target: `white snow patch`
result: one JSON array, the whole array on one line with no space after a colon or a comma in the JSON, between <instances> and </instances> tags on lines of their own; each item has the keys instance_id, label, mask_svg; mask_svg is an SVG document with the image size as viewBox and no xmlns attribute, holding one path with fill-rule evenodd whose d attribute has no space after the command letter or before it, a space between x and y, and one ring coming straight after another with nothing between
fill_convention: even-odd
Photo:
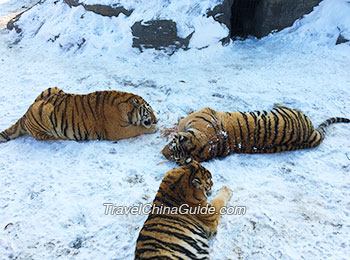
<instances>
[{"instance_id":1,"label":"white snow patch","mask_svg":"<svg viewBox=\"0 0 350 260\"><path fill-rule=\"evenodd\" d=\"M289 28L260 40L253 39L231 43L227 48L215 43L202 50L179 51L172 56L150 50L141 54L131 48L130 25L141 17L136 12L128 19L122 15L117 18L100 17L87 12L80 7L71 9L59 2L55 5L48 1L24 14L20 21L25 37L18 43L15 32L0 31L0 130L5 129L21 117L39 93L48 87L58 86L67 92L82 93L112 89L131 92L143 96L153 107L159 120L159 126L171 127L189 111L209 107L222 111L252 111L272 108L273 103L281 103L301 110L311 118L315 126L332 116L350 117L350 74L350 44L334 45L338 27L348 36L350 4L342 0L324 0L315 11ZM22 259L133 259L136 239L147 216L105 216L103 202L128 206L152 202L164 174L177 165L170 163L156 165L166 159L159 153L167 142L157 133L112 143L104 141L80 142L39 142L28 136L0 145L0 256ZM349 124L339 124L328 127L325 141L315 149L273 154L237 154L203 163L213 174L214 194L223 185L227 185L234 191L229 206L247 206L246 216L223 216L220 222L218 233L211 243L211 259L347 259L349 250L350 222L349 189L350 159ZM5 4L1 16L20 10ZM142 1L123 1L127 9ZM200 1L200 10L206 7L212 1ZM83 38L87 41L79 50L77 45ZM217 27L212 35L219 35L221 29ZM59 38L52 42L47 40L59 34ZM186 5L185 0L173 5ZM145 0L140 5L150 7Z\"/></svg>"}]
</instances>

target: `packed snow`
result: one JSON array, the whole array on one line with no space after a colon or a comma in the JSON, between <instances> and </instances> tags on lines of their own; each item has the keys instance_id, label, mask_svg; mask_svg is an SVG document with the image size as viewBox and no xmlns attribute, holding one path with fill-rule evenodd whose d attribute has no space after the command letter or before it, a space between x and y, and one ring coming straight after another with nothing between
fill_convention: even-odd
<instances>
[{"instance_id":1,"label":"packed snow","mask_svg":"<svg viewBox=\"0 0 350 260\"><path fill-rule=\"evenodd\" d=\"M136 12L128 19L122 15L116 18L102 17L86 11L81 7L70 8L61 1L47 1L23 14L18 24L23 30L21 35L2 29L0 33L0 131L6 129L21 117L40 92L49 87L57 86L70 93L87 93L99 90L120 90L138 94L151 104L159 120L159 128L170 128L190 111L200 109L207 106L220 111L246 111L271 109L274 103L281 103L301 110L310 117L315 126L332 116L350 117L350 43L335 45L339 33L350 39L350 2L343 0L325 0L310 14L295 22L293 26L259 40L254 38L232 42L224 48L218 40L226 29L208 18L196 20L197 32L205 32L208 24L212 24L210 35L203 36L199 33L191 50L181 50L170 56L163 52L148 50L142 53L131 47L132 37L130 27L133 21L141 20L142 11ZM138 234L147 215L105 215L104 203L129 206L152 202L164 174L177 165L167 160L159 153L169 140L161 138L161 132L116 142L100 141L81 142L67 141L39 142L28 135L0 145L0 259L132 259ZM213 174L213 198L221 186L226 185L234 191L229 206L247 206L246 216L224 215L220 222L217 236L211 241L211 260L242 259L348 259L350 247L350 124L337 124L328 127L325 141L317 148L276 154L237 154L203 163ZM20 10L32 1L0 0L0 19ZM166 1L171 3L168 14L175 14L182 1ZM77 47L81 38L87 39L82 49ZM201 49L200 39L206 41L207 48ZM148 1L132 1L142 6ZM185 26L178 31L186 35ZM206 1L197 1L204 6Z\"/></svg>"}]
</instances>

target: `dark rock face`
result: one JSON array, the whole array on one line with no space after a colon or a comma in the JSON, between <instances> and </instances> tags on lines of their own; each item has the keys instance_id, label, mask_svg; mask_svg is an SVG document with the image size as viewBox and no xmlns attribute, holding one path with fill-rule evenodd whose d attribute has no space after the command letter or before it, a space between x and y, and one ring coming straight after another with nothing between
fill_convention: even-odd
<instances>
[{"instance_id":1,"label":"dark rock face","mask_svg":"<svg viewBox=\"0 0 350 260\"><path fill-rule=\"evenodd\" d=\"M145 22L137 22L132 26L133 42L133 47L139 48L141 52L145 48L153 48L157 50L168 50L172 53L176 50L181 48L188 49L189 42L193 34L193 32L185 38L178 37L176 23L170 20L153 20Z\"/></svg>"},{"instance_id":2,"label":"dark rock face","mask_svg":"<svg viewBox=\"0 0 350 260\"><path fill-rule=\"evenodd\" d=\"M271 31L276 30L281 30L292 25L296 20L302 17L302 16L311 12L315 6L319 4L323 0L310 0L306 1L302 0L260 0L259 4L256 7L254 18L252 24L252 35L253 35L259 38L268 35Z\"/></svg>"},{"instance_id":3,"label":"dark rock face","mask_svg":"<svg viewBox=\"0 0 350 260\"><path fill-rule=\"evenodd\" d=\"M115 17L119 16L120 12L127 16L130 16L133 11L134 10L128 10L126 9L122 6L116 6L116 7L104 5L97 4L93 5L86 5L82 3L81 2L80 4L78 0L64 0L69 6L74 7L81 5L82 6L88 11L91 11L102 16Z\"/></svg>"},{"instance_id":4,"label":"dark rock face","mask_svg":"<svg viewBox=\"0 0 350 260\"><path fill-rule=\"evenodd\" d=\"M252 35L261 38L276 30L281 30L292 25L295 21L303 16L303 15L311 12L315 6L319 4L322 0L310 0L306 1L302 0L224 0L222 4L218 5L214 9L207 12L207 16L212 16L215 20L226 25L230 31L231 39L238 36L243 38ZM223 42L227 41L226 37Z\"/></svg>"},{"instance_id":5,"label":"dark rock face","mask_svg":"<svg viewBox=\"0 0 350 260\"><path fill-rule=\"evenodd\" d=\"M233 38L237 36L241 37L245 37L249 35L254 34L254 30L260 25L258 24L254 25L255 16L257 8L260 2L265 0L235 0L231 8L231 17L230 21L231 23L231 27L230 34Z\"/></svg>"}]
</instances>

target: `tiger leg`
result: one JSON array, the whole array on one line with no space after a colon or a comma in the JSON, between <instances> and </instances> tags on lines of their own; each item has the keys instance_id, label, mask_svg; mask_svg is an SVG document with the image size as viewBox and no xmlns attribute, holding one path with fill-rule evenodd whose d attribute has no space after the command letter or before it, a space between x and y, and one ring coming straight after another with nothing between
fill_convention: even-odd
<instances>
[{"instance_id":1,"label":"tiger leg","mask_svg":"<svg viewBox=\"0 0 350 260\"><path fill-rule=\"evenodd\" d=\"M32 136L37 140L43 141L56 140L62 140L62 138L58 138L48 133L41 130L36 129L36 127L28 127L28 133Z\"/></svg>"},{"instance_id":2,"label":"tiger leg","mask_svg":"<svg viewBox=\"0 0 350 260\"><path fill-rule=\"evenodd\" d=\"M231 189L226 186L223 186L219 191L210 204L212 206L215 208L215 212L217 212L211 217L213 217L212 222L210 226L211 230L211 234L213 235L217 232L217 228L219 220L221 216L220 212L222 207L226 206L227 203L230 199L232 195Z\"/></svg>"},{"instance_id":3,"label":"tiger leg","mask_svg":"<svg viewBox=\"0 0 350 260\"><path fill-rule=\"evenodd\" d=\"M6 142L10 140L15 139L27 133L26 129L24 124L26 119L26 116L21 117L16 123L9 128L0 133L0 142Z\"/></svg>"},{"instance_id":4,"label":"tiger leg","mask_svg":"<svg viewBox=\"0 0 350 260\"><path fill-rule=\"evenodd\" d=\"M59 94L65 94L65 92L59 88L57 87L53 87L55 88L49 88L43 91L35 100L35 102L40 101L38 100L44 99L52 95Z\"/></svg>"},{"instance_id":5,"label":"tiger leg","mask_svg":"<svg viewBox=\"0 0 350 260\"><path fill-rule=\"evenodd\" d=\"M51 136L48 134L44 132L39 132L38 134L37 132L35 136L32 136L37 140L45 141L54 140L62 140L62 138L58 138L53 136Z\"/></svg>"},{"instance_id":6,"label":"tiger leg","mask_svg":"<svg viewBox=\"0 0 350 260\"><path fill-rule=\"evenodd\" d=\"M42 120L40 116L35 109L36 106L41 106L37 104L39 103L34 103L29 109L26 114L25 128L29 134L35 138L37 140L59 140L60 138L55 137L55 135L50 131L52 131L50 127L45 120Z\"/></svg>"}]
</instances>

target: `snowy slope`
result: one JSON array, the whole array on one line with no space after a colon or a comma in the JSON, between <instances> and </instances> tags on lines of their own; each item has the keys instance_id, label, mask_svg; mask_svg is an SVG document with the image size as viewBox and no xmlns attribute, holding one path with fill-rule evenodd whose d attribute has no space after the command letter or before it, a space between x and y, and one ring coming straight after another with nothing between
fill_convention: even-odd
<instances>
[{"instance_id":1,"label":"snowy slope","mask_svg":"<svg viewBox=\"0 0 350 260\"><path fill-rule=\"evenodd\" d=\"M131 45L132 41L132 36L131 27L136 22L157 19L168 19L176 22L177 26L178 36L184 38L193 32L195 32L191 41L191 47L200 48L217 42L228 35L228 30L225 26L218 23L211 17L206 17L207 10L212 8L217 4L221 2L220 0L200 1L171 1L167 0L127 1L104 1L99 4L120 3L128 10L133 10L132 14L128 17L123 14L112 18L100 16L86 10L81 6L71 8L63 1L47 0L43 4L35 6L32 10L24 14L18 24L23 30L24 37L31 41L34 38L43 41L49 41L52 48L65 51L81 51L81 49L89 52L99 50L112 51L116 50L123 51ZM80 50L78 46L82 39L88 40ZM96 1L81 1L86 4L96 4Z\"/></svg>"},{"instance_id":2,"label":"snowy slope","mask_svg":"<svg viewBox=\"0 0 350 260\"><path fill-rule=\"evenodd\" d=\"M207 106L224 111L270 109L274 103L282 103L305 112L316 125L333 116L350 117L350 48L349 44L334 45L340 29L346 37L350 32L350 4L342 0L325 0L312 13L283 31L259 40L253 39L231 43L227 48L215 43L203 50L180 51L172 56L150 50L141 54L130 47L131 38L123 25L124 17L108 18L88 14L79 7L71 10L58 3L56 13L41 6L26 13L20 22L24 30L24 37L17 45L15 32L0 31L0 130L5 129L21 117L39 93L47 87L58 86L68 93L87 93L97 90L114 89L136 93L144 97L156 111L160 127L172 127L179 117L186 116L187 112ZM152 201L165 172L177 166L170 162L157 165L166 159L159 152L167 142L157 133L121 141L117 143L103 141L81 142L39 142L28 136L0 145L0 256L5 259L132 259L138 233L147 217L143 215L105 216L103 203L129 206ZM218 233L211 243L211 260L242 259L347 259L350 246L350 158L349 125L337 124L329 127L325 141L316 149L265 155L232 155L224 159L202 163L213 173L214 191L227 184L234 191L229 205L247 206L246 216L223 216ZM58 33L62 33L61 44L73 42L81 36L89 40L84 49L73 48L68 52L47 39ZM9 3L16 2L11 0L5 5L0 2L1 15L15 11ZM48 17L38 33L34 33L44 17ZM78 18L83 12L85 16L83 25Z\"/></svg>"}]
</instances>

